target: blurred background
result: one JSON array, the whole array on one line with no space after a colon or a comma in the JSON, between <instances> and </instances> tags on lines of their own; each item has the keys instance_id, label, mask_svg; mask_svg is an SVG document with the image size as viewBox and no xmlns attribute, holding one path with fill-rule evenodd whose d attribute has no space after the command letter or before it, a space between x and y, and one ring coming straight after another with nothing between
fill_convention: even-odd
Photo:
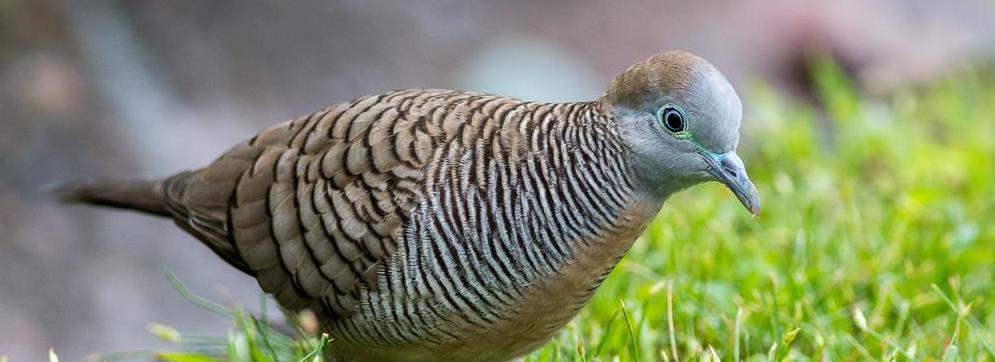
<instances>
[{"instance_id":1,"label":"blurred background","mask_svg":"<svg viewBox=\"0 0 995 362\"><path fill-rule=\"evenodd\" d=\"M802 2L792 0L626 1L363 1L357 0L311 1L218 0L214 1L4 0L0 2L0 352L15 361L41 361L51 346L67 361L81 360L90 353L162 346L161 342L144 331L148 322L164 322L197 333L224 333L232 321L210 315L182 299L162 276L168 271L201 295L232 303L254 305L259 297L255 281L232 268L169 222L130 213L55 204L41 189L52 182L85 177L156 177L204 165L229 147L268 125L365 94L400 88L449 88L497 93L541 101L589 100L599 96L614 75L659 50L684 49L705 57L725 73L744 98L746 128L763 127L764 118L751 105L757 83L792 101L821 106L809 72L812 56L832 56L863 96L880 97L941 78L964 67L989 64L995 56L995 2L988 0L902 0ZM748 132L743 145L763 143L764 139Z\"/></svg>"}]
</instances>

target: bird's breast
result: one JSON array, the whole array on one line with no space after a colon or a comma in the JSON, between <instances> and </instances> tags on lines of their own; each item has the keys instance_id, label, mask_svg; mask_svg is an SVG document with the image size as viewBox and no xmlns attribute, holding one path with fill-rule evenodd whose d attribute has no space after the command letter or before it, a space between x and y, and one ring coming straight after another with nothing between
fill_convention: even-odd
<instances>
[{"instance_id":1,"label":"bird's breast","mask_svg":"<svg viewBox=\"0 0 995 362\"><path fill-rule=\"evenodd\" d=\"M361 312L354 317L339 323L337 334L346 334L340 342L344 351L352 344L365 346L349 353L375 353L369 358L399 360L506 360L528 353L546 342L578 313L659 209L658 202L632 201L611 218L615 226L588 235L571 254L546 271L529 270L529 256L500 255L501 235L492 235L476 247L471 237L451 246L418 230L418 225L407 233L408 241L401 243L391 267L387 267L376 292L368 293ZM507 271L500 267L501 259L507 260Z\"/></svg>"}]
</instances>

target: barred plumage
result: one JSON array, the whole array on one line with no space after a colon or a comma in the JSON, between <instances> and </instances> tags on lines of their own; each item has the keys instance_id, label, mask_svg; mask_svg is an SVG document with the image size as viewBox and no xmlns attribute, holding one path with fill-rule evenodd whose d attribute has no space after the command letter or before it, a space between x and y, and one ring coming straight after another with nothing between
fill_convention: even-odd
<instances>
[{"instance_id":1,"label":"barred plumage","mask_svg":"<svg viewBox=\"0 0 995 362\"><path fill-rule=\"evenodd\" d=\"M661 103L652 92L690 91L683 95L712 101L729 86L707 62L684 52L661 54L628 70L605 96L592 102L544 104L491 95L443 90L405 90L364 97L268 128L200 170L181 173L124 195L79 186L66 193L72 199L172 215L178 225L201 240L225 260L258 279L260 286L288 310L312 309L335 339L328 356L346 360L502 360L519 356L541 345L577 313L672 192L707 179L698 168L706 162L657 154L654 143L680 142L662 138L658 122L639 113L641 103ZM706 149L725 152L736 145L726 130L700 129L694 153ZM739 122L738 101L701 108L698 118L722 117L714 122ZM162 201L161 211L149 198Z\"/></svg>"}]
</instances>

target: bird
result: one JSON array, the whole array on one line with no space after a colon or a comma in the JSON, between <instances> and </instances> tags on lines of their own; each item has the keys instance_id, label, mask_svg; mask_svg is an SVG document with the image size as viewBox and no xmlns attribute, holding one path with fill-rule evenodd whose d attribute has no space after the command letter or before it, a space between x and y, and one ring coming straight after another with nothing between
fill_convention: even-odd
<instances>
[{"instance_id":1,"label":"bird","mask_svg":"<svg viewBox=\"0 0 995 362\"><path fill-rule=\"evenodd\" d=\"M331 339L324 354L334 361L502 361L518 358L542 346L576 315L673 193L710 180L724 184L755 217L760 209L759 196L737 151L743 104L725 76L705 59L682 50L660 52L620 73L596 100L565 103L538 103L490 94L435 89L401 90L365 96L272 126L225 152L208 166L159 179L97 179L69 182L52 191L61 201L117 207L169 218L229 264L249 275L287 311L311 310Z\"/></svg>"}]
</instances>

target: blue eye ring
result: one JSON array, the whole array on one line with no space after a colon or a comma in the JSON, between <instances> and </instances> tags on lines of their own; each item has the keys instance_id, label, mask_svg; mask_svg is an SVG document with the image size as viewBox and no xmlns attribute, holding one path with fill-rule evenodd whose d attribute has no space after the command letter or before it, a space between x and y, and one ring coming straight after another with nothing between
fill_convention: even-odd
<instances>
[{"instance_id":1,"label":"blue eye ring","mask_svg":"<svg viewBox=\"0 0 995 362\"><path fill-rule=\"evenodd\" d=\"M677 138L688 138L690 135L688 124L688 120L684 111L679 106L672 104L667 104L659 109L657 113L657 118L663 128Z\"/></svg>"}]
</instances>

